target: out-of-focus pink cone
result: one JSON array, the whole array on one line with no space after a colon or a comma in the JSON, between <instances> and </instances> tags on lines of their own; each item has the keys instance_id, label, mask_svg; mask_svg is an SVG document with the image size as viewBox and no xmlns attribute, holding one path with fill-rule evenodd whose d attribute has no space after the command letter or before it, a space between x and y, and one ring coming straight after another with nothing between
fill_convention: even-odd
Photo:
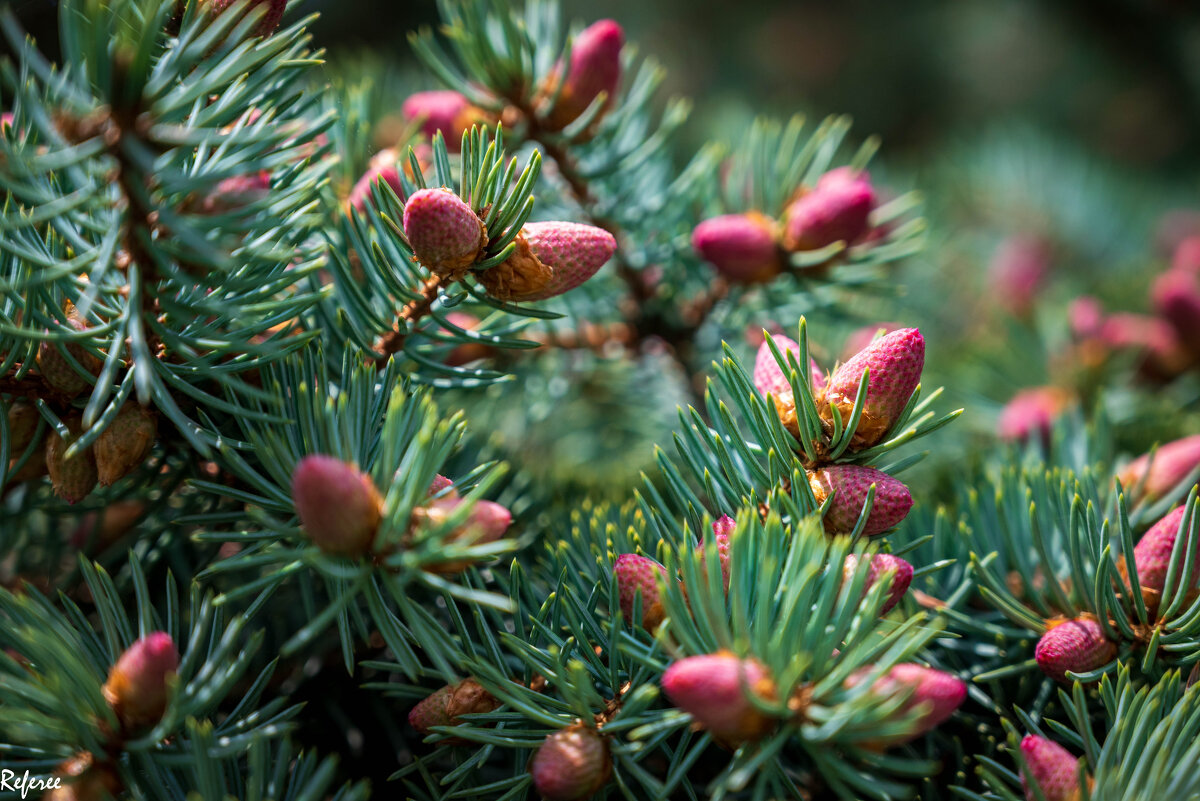
<instances>
[{"instance_id":1,"label":"out-of-focus pink cone","mask_svg":"<svg viewBox=\"0 0 1200 801\"><path fill-rule=\"evenodd\" d=\"M880 738L874 742L886 747L905 743L924 735L945 721L960 707L967 695L967 686L962 680L948 673L913 663L901 663L894 666L873 683L871 693L883 697L891 697L907 694L907 699L897 714L907 714L915 709L918 713L914 730L908 734ZM872 668L868 667L855 672L846 682L847 687L854 687L870 675Z\"/></svg>"},{"instance_id":2,"label":"out-of-focus pink cone","mask_svg":"<svg viewBox=\"0 0 1200 801\"><path fill-rule=\"evenodd\" d=\"M692 244L695 251L715 267L722 276L735 283L756 283L769 281L781 271L782 263L774 221L756 211L740 214L728 214L704 220L695 227L692 234Z\"/></svg>"},{"instance_id":3,"label":"out-of-focus pink cone","mask_svg":"<svg viewBox=\"0 0 1200 801\"><path fill-rule=\"evenodd\" d=\"M792 251L815 250L843 240L849 245L861 239L869 230L869 216L875 205L875 194L867 172L855 172L846 166L831 171L822 176L814 189L793 201L787 210L783 246Z\"/></svg>"},{"instance_id":4,"label":"out-of-focus pink cone","mask_svg":"<svg viewBox=\"0 0 1200 801\"><path fill-rule=\"evenodd\" d=\"M1195 358L1200 357L1200 272L1172 270L1159 276L1155 281L1152 288L1152 298L1158 314L1172 326L1182 346Z\"/></svg>"},{"instance_id":5,"label":"out-of-focus pink cone","mask_svg":"<svg viewBox=\"0 0 1200 801\"><path fill-rule=\"evenodd\" d=\"M611 19L603 19L592 24L579 33L573 41L569 69L558 99L543 124L551 130L561 130L582 115L601 92L606 92L605 109L610 107L621 78L620 54L624 43L623 27ZM555 90L559 79L554 77L551 90ZM561 73L561 64L556 69L556 73Z\"/></svg>"},{"instance_id":6,"label":"out-of-focus pink cone","mask_svg":"<svg viewBox=\"0 0 1200 801\"><path fill-rule=\"evenodd\" d=\"M881 577L889 573L891 574L889 591L879 614L886 614L899 603L910 586L914 571L913 566L907 561L891 554L879 553L872 556L863 590L864 597ZM845 558L843 566L843 580L847 582L852 581L860 560L856 554L850 554Z\"/></svg>"},{"instance_id":7,"label":"out-of-focus pink cone","mask_svg":"<svg viewBox=\"0 0 1200 801\"><path fill-rule=\"evenodd\" d=\"M1046 386L1026 389L1017 393L1002 410L997 423L997 433L1000 438L1009 441L1024 441L1036 436L1044 444L1049 444L1053 423L1072 400L1072 394L1059 387Z\"/></svg>"},{"instance_id":8,"label":"out-of-focus pink cone","mask_svg":"<svg viewBox=\"0 0 1200 801\"><path fill-rule=\"evenodd\" d=\"M1039 237L1024 235L1017 235L1004 240L997 249L989 266L989 283L995 300L1011 313L1017 316L1026 316L1032 311L1034 303L1041 293L1050 268L1050 250L1047 243Z\"/></svg>"},{"instance_id":9,"label":"out-of-focus pink cone","mask_svg":"<svg viewBox=\"0 0 1200 801\"><path fill-rule=\"evenodd\" d=\"M374 185L381 182L389 186L403 203L407 199L400 179L399 166L401 162L400 154L394 148L387 148L378 152L371 158L367 170L354 185L347 199L348 205L360 213L365 211L366 205L370 200Z\"/></svg>"},{"instance_id":10,"label":"out-of-focus pink cone","mask_svg":"<svg viewBox=\"0 0 1200 801\"><path fill-rule=\"evenodd\" d=\"M127 731L153 726L163 716L169 697L169 679L179 668L179 653L172 638L166 632L153 632L133 643L111 668L103 690L105 698Z\"/></svg>"},{"instance_id":11,"label":"out-of-focus pink cone","mask_svg":"<svg viewBox=\"0 0 1200 801\"><path fill-rule=\"evenodd\" d=\"M401 116L411 122L420 121L422 133L431 139L437 131L441 130L448 152L455 153L460 152L463 133L473 125L486 125L492 122L491 117L483 110L471 104L465 96L453 90L433 90L414 93L405 100L401 108Z\"/></svg>"},{"instance_id":12,"label":"out-of-focus pink cone","mask_svg":"<svg viewBox=\"0 0 1200 801\"><path fill-rule=\"evenodd\" d=\"M774 696L775 687L765 668L753 659L741 659L726 650L713 654L688 657L674 662L663 674L662 685L670 703L688 713L717 739L731 745L757 740L775 728L776 721L760 712L746 694L753 693L766 701Z\"/></svg>"},{"instance_id":13,"label":"out-of-focus pink cone","mask_svg":"<svg viewBox=\"0 0 1200 801\"><path fill-rule=\"evenodd\" d=\"M787 375L776 360L768 344L764 341L757 351L753 375L753 381L757 389L764 397L770 393L778 397L791 390ZM816 392L824 388L826 377L815 359L810 357L810 381L812 389ZM800 347L798 343L785 336L775 334L772 338L776 346L785 357L788 351L798 356Z\"/></svg>"},{"instance_id":14,"label":"out-of-focus pink cone","mask_svg":"<svg viewBox=\"0 0 1200 801\"><path fill-rule=\"evenodd\" d=\"M1118 477L1127 495L1135 502L1152 502L1163 497L1182 482L1200 466L1200 435L1193 435L1166 444L1137 458L1119 472Z\"/></svg>"}]
</instances>

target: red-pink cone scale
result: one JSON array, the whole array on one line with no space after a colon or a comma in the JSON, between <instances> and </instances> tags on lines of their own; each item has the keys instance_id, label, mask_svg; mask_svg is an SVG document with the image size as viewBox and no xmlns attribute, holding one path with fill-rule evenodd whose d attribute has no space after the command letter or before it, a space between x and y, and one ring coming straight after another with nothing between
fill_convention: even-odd
<instances>
[{"instance_id":1,"label":"red-pink cone scale","mask_svg":"<svg viewBox=\"0 0 1200 801\"><path fill-rule=\"evenodd\" d=\"M613 567L613 572L616 577L620 608L625 620L639 624L648 631L652 631L662 622L664 615L656 578L664 573L664 567L655 560L637 554L627 553L618 556ZM640 594L641 598L641 617L640 621L634 619L635 598Z\"/></svg>"},{"instance_id":2,"label":"red-pink cone scale","mask_svg":"<svg viewBox=\"0 0 1200 801\"><path fill-rule=\"evenodd\" d=\"M882 738L879 743L886 746L902 744L925 734L946 720L960 707L967 695L967 686L962 680L948 673L913 663L902 663L894 666L873 683L871 692L879 696L888 697L911 693L900 709L900 714L920 709L916 722L915 728L910 734L893 737ZM853 674L846 682L847 686L853 687L866 678L873 668L866 667Z\"/></svg>"},{"instance_id":3,"label":"red-pink cone scale","mask_svg":"<svg viewBox=\"0 0 1200 801\"><path fill-rule=\"evenodd\" d=\"M486 228L470 206L449 189L432 188L415 191L405 204L403 218L404 231L417 260L430 271L442 277L459 277L477 260L487 242Z\"/></svg>"},{"instance_id":4,"label":"red-pink cone scale","mask_svg":"<svg viewBox=\"0 0 1200 801\"><path fill-rule=\"evenodd\" d=\"M360 556L370 549L381 518L382 499L370 476L363 473L355 466L330 456L316 454L304 457L293 471L292 494L301 525L306 535L326 553L349 556Z\"/></svg>"},{"instance_id":5,"label":"red-pink cone scale","mask_svg":"<svg viewBox=\"0 0 1200 801\"><path fill-rule=\"evenodd\" d=\"M890 573L889 590L879 614L886 614L899 603L910 586L914 571L913 566L907 561L891 554L879 553L872 556L863 590L864 597L881 577ZM852 581L860 560L856 554L850 554L845 558L843 568L843 580L847 582Z\"/></svg>"},{"instance_id":6,"label":"red-pink cone scale","mask_svg":"<svg viewBox=\"0 0 1200 801\"><path fill-rule=\"evenodd\" d=\"M1063 747L1046 738L1028 734L1022 741L1020 747L1029 772L1022 771L1021 779L1027 801L1034 801L1038 797L1032 788L1035 784L1047 801L1077 801L1081 795L1078 774L1078 759Z\"/></svg>"},{"instance_id":7,"label":"red-pink cone scale","mask_svg":"<svg viewBox=\"0 0 1200 801\"><path fill-rule=\"evenodd\" d=\"M765 700L772 698L775 692L774 684L764 667L752 659L742 659L726 650L717 653L683 658L673 663L663 674L662 685L670 703L691 715L695 721L720 741L734 745L759 739L775 728L777 722L756 709L746 693L752 693Z\"/></svg>"},{"instance_id":8,"label":"red-pink cone scale","mask_svg":"<svg viewBox=\"0 0 1200 801\"><path fill-rule=\"evenodd\" d=\"M169 679L179 668L179 653L171 636L163 632L153 632L133 643L111 668L106 682L102 689L106 700L113 709L125 729L131 731L152 726L160 720L167 705L169 694Z\"/></svg>"},{"instance_id":9,"label":"red-pink cone scale","mask_svg":"<svg viewBox=\"0 0 1200 801\"><path fill-rule=\"evenodd\" d=\"M873 483L876 487L874 501L862 532L863 536L876 536L899 524L909 512L913 502L908 489L902 482L875 468L839 464L817 469L809 473L809 482L818 503L823 503L829 495L837 493L824 518L825 530L832 534L848 534L852 532L865 505L868 492Z\"/></svg>"},{"instance_id":10,"label":"red-pink cone scale","mask_svg":"<svg viewBox=\"0 0 1200 801\"><path fill-rule=\"evenodd\" d=\"M562 294L578 286L593 276L611 257L617 248L613 235L598 227L577 223L552 221L527 223L517 238L517 249L505 262L479 273L479 279L490 295L499 299L519 302L545 299Z\"/></svg>"},{"instance_id":11,"label":"red-pink cone scale","mask_svg":"<svg viewBox=\"0 0 1200 801\"><path fill-rule=\"evenodd\" d=\"M874 341L833 372L826 386L824 396L818 407L822 418L832 425L833 413L840 413L843 423L848 423L858 394L858 387L864 373L869 370L866 401L854 437L855 447L869 447L879 442L896 421L919 383L924 363L925 343L919 331L913 327L894 331Z\"/></svg>"},{"instance_id":12,"label":"red-pink cone scale","mask_svg":"<svg viewBox=\"0 0 1200 801\"><path fill-rule=\"evenodd\" d=\"M1061 682L1069 681L1065 672L1085 673L1094 670L1108 663L1116 656L1117 646L1106 638L1099 624L1091 618L1079 618L1054 625L1044 633L1035 647L1035 658L1039 667L1049 676Z\"/></svg>"},{"instance_id":13,"label":"red-pink cone scale","mask_svg":"<svg viewBox=\"0 0 1200 801\"><path fill-rule=\"evenodd\" d=\"M535 753L530 765L534 789L546 801L584 801L600 790L608 780L612 767L608 743L595 729L578 723L548 736Z\"/></svg>"},{"instance_id":14,"label":"red-pink cone scale","mask_svg":"<svg viewBox=\"0 0 1200 801\"><path fill-rule=\"evenodd\" d=\"M713 522L712 529L725 591L728 592L730 583L731 567L729 551L730 545L730 538L736 527L736 521L728 515L724 515ZM702 550L701 561L702 569L706 570L706 559Z\"/></svg>"},{"instance_id":15,"label":"red-pink cone scale","mask_svg":"<svg viewBox=\"0 0 1200 801\"><path fill-rule=\"evenodd\" d=\"M1134 548L1134 558L1140 587L1161 593L1164 588L1172 552L1179 534L1179 530L1188 508L1185 504L1168 513L1148 530L1140 539ZM1200 579L1200 553L1197 553L1197 560L1193 567L1193 574L1188 580L1180 582L1180 586L1190 590ZM1184 570L1185 562L1181 560L1179 571ZM1186 560L1187 554L1183 553L1183 559Z\"/></svg>"}]
</instances>

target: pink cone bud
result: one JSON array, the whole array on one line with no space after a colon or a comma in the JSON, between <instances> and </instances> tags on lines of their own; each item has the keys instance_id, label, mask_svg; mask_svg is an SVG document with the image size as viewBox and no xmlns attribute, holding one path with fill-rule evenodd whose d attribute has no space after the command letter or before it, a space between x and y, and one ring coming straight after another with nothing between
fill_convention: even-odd
<instances>
[{"instance_id":1,"label":"pink cone bud","mask_svg":"<svg viewBox=\"0 0 1200 801\"><path fill-rule=\"evenodd\" d=\"M1200 435L1193 435L1161 446L1151 453L1142 455L1123 468L1118 475L1125 492L1141 502L1152 502L1164 496L1182 482L1200 466Z\"/></svg>"},{"instance_id":2,"label":"pink cone bud","mask_svg":"<svg viewBox=\"0 0 1200 801\"><path fill-rule=\"evenodd\" d=\"M919 382L924 363L925 343L918 329L908 328L894 331L876 340L834 371L825 389L824 401L819 406L821 417L832 424L833 413L840 413L844 424L848 424L857 396L859 383L865 371L869 370L866 401L855 434L854 448L869 447L881 441L900 415Z\"/></svg>"},{"instance_id":3,"label":"pink cone bud","mask_svg":"<svg viewBox=\"0 0 1200 801\"><path fill-rule=\"evenodd\" d=\"M477 260L487 242L486 230L483 223L470 206L448 188L418 190L406 202L403 215L403 228L417 260L428 269L439 275L450 276L461 274Z\"/></svg>"},{"instance_id":4,"label":"pink cone bud","mask_svg":"<svg viewBox=\"0 0 1200 801\"><path fill-rule=\"evenodd\" d=\"M453 489L453 480L445 476L438 474L431 483L427 493L430 497L436 495L447 489L452 490L446 497L457 497L457 493Z\"/></svg>"},{"instance_id":5,"label":"pink cone bud","mask_svg":"<svg viewBox=\"0 0 1200 801\"><path fill-rule=\"evenodd\" d=\"M473 125L482 125L490 123L487 113L474 106L460 93L450 90L435 90L414 93L405 100L401 109L402 118L411 121L421 120L421 132L431 139L437 131L441 130L448 152L455 153L460 151L463 133Z\"/></svg>"},{"instance_id":6,"label":"pink cone bud","mask_svg":"<svg viewBox=\"0 0 1200 801\"><path fill-rule=\"evenodd\" d=\"M170 635L163 632L154 632L133 643L111 668L103 690L103 694L125 729L129 731L153 726L160 720L166 708L169 696L169 680L178 669L180 660L178 651Z\"/></svg>"},{"instance_id":7,"label":"pink cone bud","mask_svg":"<svg viewBox=\"0 0 1200 801\"><path fill-rule=\"evenodd\" d=\"M267 6L266 11L250 35L264 37L271 35L278 28L287 5L287 0L257 0L247 5L246 10L262 5ZM201 4L216 14L222 13L236 2L236 0L200 0Z\"/></svg>"},{"instance_id":8,"label":"pink cone bud","mask_svg":"<svg viewBox=\"0 0 1200 801\"><path fill-rule=\"evenodd\" d=\"M205 214L220 214L240 209L264 198L268 195L271 184L271 174L269 170L261 170L254 173L229 177L218 182L209 194L199 202L199 211Z\"/></svg>"},{"instance_id":9,"label":"pink cone bud","mask_svg":"<svg viewBox=\"0 0 1200 801\"><path fill-rule=\"evenodd\" d=\"M12 112L5 112L0 115L0 134L4 134L13 129L14 125L14 116Z\"/></svg>"},{"instance_id":10,"label":"pink cone bud","mask_svg":"<svg viewBox=\"0 0 1200 801\"><path fill-rule=\"evenodd\" d=\"M1168 513L1150 528L1140 539L1134 549L1134 557L1140 587L1162 593L1164 587L1172 552L1188 507L1184 505L1177 508ZM1186 589L1192 589L1200 578L1200 559L1197 560L1190 578L1180 583ZM1179 568L1181 577L1185 563L1181 561Z\"/></svg>"},{"instance_id":11,"label":"pink cone bud","mask_svg":"<svg viewBox=\"0 0 1200 801\"><path fill-rule=\"evenodd\" d=\"M787 376L776 360L768 344L764 341L757 351L753 375L753 381L757 389L764 397L769 394L780 396L791 389ZM788 350L799 357L800 345L784 335L773 335L772 339L782 355L786 357ZM812 389L816 392L824 387L826 378L816 360L810 357L810 381Z\"/></svg>"},{"instance_id":12,"label":"pink cone bud","mask_svg":"<svg viewBox=\"0 0 1200 801\"><path fill-rule=\"evenodd\" d=\"M578 723L548 736L535 753L530 766L535 791L546 801L585 801L601 789L608 781L612 768L608 742L594 729Z\"/></svg>"},{"instance_id":13,"label":"pink cone bud","mask_svg":"<svg viewBox=\"0 0 1200 801\"><path fill-rule=\"evenodd\" d=\"M1044 737L1029 735L1023 738L1020 748L1029 772L1022 771L1022 783L1027 801L1034 801L1037 797L1031 786L1036 784L1047 801L1076 801L1081 797L1078 774L1078 760L1063 747Z\"/></svg>"},{"instance_id":14,"label":"pink cone bud","mask_svg":"<svg viewBox=\"0 0 1200 801\"><path fill-rule=\"evenodd\" d=\"M847 362L860 352L870 346L877 336L882 336L904 327L898 323L890 322L881 322L857 328L848 334L843 345L839 361Z\"/></svg>"},{"instance_id":15,"label":"pink cone bud","mask_svg":"<svg viewBox=\"0 0 1200 801\"><path fill-rule=\"evenodd\" d=\"M862 534L867 537L876 536L897 525L905 518L912 505L912 499L907 487L891 476L874 468L851 465L831 465L809 472L809 481L818 503L823 503L829 495L836 493L824 519L825 530L832 534L848 534L852 532L865 505L867 494L872 483L876 486L874 504L868 515Z\"/></svg>"},{"instance_id":16,"label":"pink cone bud","mask_svg":"<svg viewBox=\"0 0 1200 801\"><path fill-rule=\"evenodd\" d=\"M692 234L692 246L699 255L714 266L721 275L736 283L755 283L769 281L783 269L774 221L755 211L742 214L730 214L704 220L696 226Z\"/></svg>"},{"instance_id":17,"label":"pink cone bud","mask_svg":"<svg viewBox=\"0 0 1200 801\"><path fill-rule=\"evenodd\" d=\"M1039 640L1035 649L1035 658L1040 668L1049 676L1061 682L1068 681L1065 672L1085 673L1096 669L1108 663L1116 656L1117 646L1106 638L1099 624L1094 620L1087 618L1079 618L1056 625L1045 632Z\"/></svg>"},{"instance_id":18,"label":"pink cone bud","mask_svg":"<svg viewBox=\"0 0 1200 801\"><path fill-rule=\"evenodd\" d=\"M486 500L476 501L465 523L448 535L446 542L474 545L488 544L502 538L511 524L511 512L501 504ZM456 496L436 498L425 507L414 512L414 516L425 519L435 526L443 524L465 500ZM439 563L426 569L438 573L457 573L468 568L473 562L469 560L452 560Z\"/></svg>"},{"instance_id":19,"label":"pink cone bud","mask_svg":"<svg viewBox=\"0 0 1200 801\"><path fill-rule=\"evenodd\" d=\"M361 213L365 212L366 204L370 201L374 185L383 182L391 188L402 202L407 199L400 179L399 166L401 162L401 155L394 148L387 148L377 153L371 158L366 171L353 186L347 200L350 207Z\"/></svg>"},{"instance_id":20,"label":"pink cone bud","mask_svg":"<svg viewBox=\"0 0 1200 801\"><path fill-rule=\"evenodd\" d=\"M292 494L302 528L307 536L326 553L356 557L369 550L381 519L382 500L371 478L356 467L331 456L310 455L303 458L294 470L292 481Z\"/></svg>"},{"instance_id":21,"label":"pink cone bud","mask_svg":"<svg viewBox=\"0 0 1200 801\"><path fill-rule=\"evenodd\" d=\"M960 679L948 673L912 663L902 663L894 666L872 684L872 693L885 698L911 693L899 711L902 715L918 710L915 728L909 735L881 738L881 744L889 746L908 742L927 733L946 720L961 706L967 695L967 685ZM853 674L846 682L847 686L852 687L867 678L873 668L867 667Z\"/></svg>"},{"instance_id":22,"label":"pink cone bud","mask_svg":"<svg viewBox=\"0 0 1200 801\"><path fill-rule=\"evenodd\" d=\"M1178 243L1172 256L1171 270L1200 276L1200 235L1192 234Z\"/></svg>"},{"instance_id":23,"label":"pink cone bud","mask_svg":"<svg viewBox=\"0 0 1200 801\"><path fill-rule=\"evenodd\" d=\"M1050 251L1047 243L1039 237L1020 235L1008 238L997 248L989 267L989 282L993 298L1012 314L1019 316L1028 315L1042 290L1050 268Z\"/></svg>"},{"instance_id":24,"label":"pink cone bud","mask_svg":"<svg viewBox=\"0 0 1200 801\"><path fill-rule=\"evenodd\" d=\"M1068 319L1072 336L1077 340L1087 340L1099 336L1104 319L1103 308L1099 300L1092 296L1082 296L1072 300L1068 308Z\"/></svg>"},{"instance_id":25,"label":"pink cone bud","mask_svg":"<svg viewBox=\"0 0 1200 801\"><path fill-rule=\"evenodd\" d=\"M1030 388L1018 392L1003 409L997 422L997 431L1000 438L1011 441L1023 441L1035 436L1044 443L1049 444L1053 424L1071 400L1070 393L1060 388L1047 386Z\"/></svg>"},{"instance_id":26,"label":"pink cone bud","mask_svg":"<svg viewBox=\"0 0 1200 801\"><path fill-rule=\"evenodd\" d=\"M798 251L819 249L843 240L849 245L855 243L867 233L869 228L869 216L875 205L875 193L867 173L852 171L848 166L830 171L822 176L813 190L793 201L787 211L784 244L789 250Z\"/></svg>"},{"instance_id":27,"label":"pink cone bud","mask_svg":"<svg viewBox=\"0 0 1200 801\"><path fill-rule=\"evenodd\" d=\"M1200 272L1172 271L1160 275L1155 281L1152 288L1152 298L1159 315L1171 325L1184 348L1194 355L1200 356Z\"/></svg>"},{"instance_id":28,"label":"pink cone bud","mask_svg":"<svg viewBox=\"0 0 1200 801\"><path fill-rule=\"evenodd\" d=\"M863 590L863 598L884 574L890 574L888 593L879 614L886 614L900 602L910 585L914 570L909 562L891 554L879 553L872 556ZM848 582L852 581L859 564L859 557L853 553L845 558L843 568L843 581Z\"/></svg>"},{"instance_id":29,"label":"pink cone bud","mask_svg":"<svg viewBox=\"0 0 1200 801\"><path fill-rule=\"evenodd\" d=\"M634 613L635 599L639 594L641 598L641 615L640 626L649 631L653 631L662 621L664 613L656 579L665 572L663 566L656 561L647 557L630 553L618 555L613 567L613 572L616 578L621 612L625 620L634 623Z\"/></svg>"},{"instance_id":30,"label":"pink cone bud","mask_svg":"<svg viewBox=\"0 0 1200 801\"><path fill-rule=\"evenodd\" d=\"M574 37L566 81L556 103L544 123L550 130L557 130L567 126L585 112L602 91L606 94L605 109L610 108L621 77L620 54L625 41L622 26L610 19L596 21ZM556 69L556 75L561 73L561 64ZM552 83L556 84L559 78L555 77Z\"/></svg>"},{"instance_id":31,"label":"pink cone bud","mask_svg":"<svg viewBox=\"0 0 1200 801\"><path fill-rule=\"evenodd\" d=\"M774 698L775 687L765 668L753 659L741 659L726 650L713 654L688 657L675 662L663 673L662 686L670 702L691 716L717 739L731 745L760 739L776 727L776 721L760 712L749 699L748 692L766 700Z\"/></svg>"},{"instance_id":32,"label":"pink cone bud","mask_svg":"<svg viewBox=\"0 0 1200 801\"><path fill-rule=\"evenodd\" d=\"M517 239L519 249L503 263L479 273L479 279L491 296L504 300L519 301L541 300L563 294L588 280L611 258L616 249L616 242L612 234L598 227L577 223L553 221L526 223Z\"/></svg>"},{"instance_id":33,"label":"pink cone bud","mask_svg":"<svg viewBox=\"0 0 1200 801\"><path fill-rule=\"evenodd\" d=\"M728 515L724 515L712 523L712 528L725 591L728 592L730 583L731 567L729 551L730 545L730 538L736 527L736 521ZM701 551L701 567L706 571L706 562L705 551Z\"/></svg>"}]
</instances>

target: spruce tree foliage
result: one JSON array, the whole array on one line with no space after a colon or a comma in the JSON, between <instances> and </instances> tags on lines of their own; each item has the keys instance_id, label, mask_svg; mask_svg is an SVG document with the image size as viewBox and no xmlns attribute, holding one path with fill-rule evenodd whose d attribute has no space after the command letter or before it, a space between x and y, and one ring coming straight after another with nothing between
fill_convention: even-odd
<instances>
[{"instance_id":1,"label":"spruce tree foliage","mask_svg":"<svg viewBox=\"0 0 1200 801\"><path fill-rule=\"evenodd\" d=\"M457 103L449 121L428 100L383 154L370 153L369 134L387 110L377 82L330 76L301 19L273 0L66 0L59 5L62 64L48 63L6 10L0 24L17 57L0 63L0 188L4 192L0 237L0 768L34 776L51 798L412 798L1195 799L1200 727L1195 680L1200 651L1198 456L1165 482L1126 471L1107 408L1074 409L1021 443L997 444L938 483L947 462L912 447L961 415L920 379L926 341L914 330L874 336L836 363L827 343L858 302L895 291L898 263L928 244L916 192L862 204L877 140L857 140L847 119L755 121L735 144L710 144L682 163L675 141L692 104L661 97L662 67L638 56L615 23L567 23L549 0L444 0L439 30L413 33L410 46ZM307 750L298 686L311 665L352 675L355 709L377 709L393 760L374 787L331 754ZM1061 786L1039 785L1021 743L1026 734L1053 739L1077 757ZM537 464L541 426L570 428L575 470ZM699 226L720 218L739 228L736 259L706 248ZM527 459L491 433L515 416L531 432ZM791 321L747 358L736 337L780 318ZM669 427L638 471L611 458ZM545 392L532 407L497 400L519 383ZM1157 538L1151 558L1137 551L1147 528ZM1076 626L1094 639L1054 645Z\"/></svg>"}]
</instances>

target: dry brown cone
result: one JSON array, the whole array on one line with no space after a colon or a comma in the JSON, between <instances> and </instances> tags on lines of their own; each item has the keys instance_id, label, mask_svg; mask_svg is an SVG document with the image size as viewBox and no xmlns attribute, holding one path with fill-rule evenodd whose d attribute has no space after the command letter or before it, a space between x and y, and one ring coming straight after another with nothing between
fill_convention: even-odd
<instances>
[{"instance_id":1,"label":"dry brown cone","mask_svg":"<svg viewBox=\"0 0 1200 801\"><path fill-rule=\"evenodd\" d=\"M143 463L153 447L157 433L157 415L135 402L127 402L105 430L96 440L93 446L100 486L108 487L131 472Z\"/></svg>"},{"instance_id":2,"label":"dry brown cone","mask_svg":"<svg viewBox=\"0 0 1200 801\"><path fill-rule=\"evenodd\" d=\"M479 280L489 295L502 301L519 300L538 293L549 283L553 276L553 269L539 260L532 250L523 234L518 234L515 239L516 249L505 261L479 273Z\"/></svg>"},{"instance_id":3,"label":"dry brown cone","mask_svg":"<svg viewBox=\"0 0 1200 801\"><path fill-rule=\"evenodd\" d=\"M91 384L70 363L59 348L59 343L44 342L40 345L36 359L38 371L49 385L58 392L67 397L74 397L88 388ZM100 373L103 363L77 343L63 343L62 348L74 358L86 371L94 376ZM87 330L87 323L78 314L72 303L66 303L67 322L77 331Z\"/></svg>"},{"instance_id":4,"label":"dry brown cone","mask_svg":"<svg viewBox=\"0 0 1200 801\"><path fill-rule=\"evenodd\" d=\"M70 438L65 440L52 430L47 437L45 453L46 465L55 493L70 504L80 501L90 493L97 483L98 475L93 447L89 447L68 460L65 455L70 445L78 438L82 431L82 417L76 413L63 420L70 434Z\"/></svg>"},{"instance_id":5,"label":"dry brown cone","mask_svg":"<svg viewBox=\"0 0 1200 801\"><path fill-rule=\"evenodd\" d=\"M121 788L119 777L113 768L106 763L97 763L92 754L88 752L81 752L64 761L55 772L54 776L61 780L58 788L47 791L42 801L102 801L109 798L116 798Z\"/></svg>"}]
</instances>

